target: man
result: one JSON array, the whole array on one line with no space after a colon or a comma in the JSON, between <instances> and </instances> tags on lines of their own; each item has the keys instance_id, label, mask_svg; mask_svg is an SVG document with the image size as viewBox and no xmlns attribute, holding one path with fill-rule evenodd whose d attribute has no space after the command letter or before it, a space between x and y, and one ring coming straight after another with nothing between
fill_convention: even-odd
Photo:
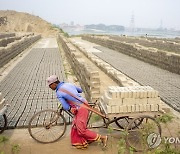
<instances>
[{"instance_id":1,"label":"man","mask_svg":"<svg viewBox=\"0 0 180 154\"><path fill-rule=\"evenodd\" d=\"M86 149L88 145L88 143L91 143L95 141L101 140L103 144L104 148L106 146L107 142L107 136L103 136L96 133L88 129L87 129L88 109L87 107L86 109L87 101L82 97L81 97L80 93L82 93L82 89L72 84L59 81L56 75L53 75L47 78L47 80L48 84L51 89L56 91L57 98L58 98L62 105L64 110L68 110L72 113L74 114L74 119L72 124L71 135L71 142L74 147L81 149Z\"/></svg>"}]
</instances>

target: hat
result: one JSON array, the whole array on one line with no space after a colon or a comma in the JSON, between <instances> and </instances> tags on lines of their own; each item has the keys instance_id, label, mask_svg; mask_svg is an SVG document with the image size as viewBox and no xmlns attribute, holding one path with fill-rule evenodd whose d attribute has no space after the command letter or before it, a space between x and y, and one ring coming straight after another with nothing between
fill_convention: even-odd
<instances>
[{"instance_id":1,"label":"hat","mask_svg":"<svg viewBox=\"0 0 180 154\"><path fill-rule=\"evenodd\" d=\"M47 81L48 85L49 85L57 81L58 81L58 77L55 75L51 75L51 76L47 78Z\"/></svg>"}]
</instances>

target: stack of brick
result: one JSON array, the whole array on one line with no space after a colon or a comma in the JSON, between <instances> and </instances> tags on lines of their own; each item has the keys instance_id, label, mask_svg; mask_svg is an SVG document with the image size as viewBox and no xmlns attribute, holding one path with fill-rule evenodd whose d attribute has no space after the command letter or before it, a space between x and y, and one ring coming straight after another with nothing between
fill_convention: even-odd
<instances>
[{"instance_id":1,"label":"stack of brick","mask_svg":"<svg viewBox=\"0 0 180 154\"><path fill-rule=\"evenodd\" d=\"M175 39L170 39L170 40L165 38L161 39L157 38L143 37L139 38L141 37L133 37L125 36L127 37L121 36L109 36L110 39L116 40L122 42L133 43L137 43L146 47L151 47L172 52L179 53L180 43Z\"/></svg>"},{"instance_id":2,"label":"stack of brick","mask_svg":"<svg viewBox=\"0 0 180 154\"><path fill-rule=\"evenodd\" d=\"M31 45L32 44L41 38L41 35L34 35L36 36L31 36L23 37L23 38L19 40L15 40L14 42L10 43L5 47L0 47L0 67L4 66L7 63L13 58L16 56Z\"/></svg>"},{"instance_id":3,"label":"stack of brick","mask_svg":"<svg viewBox=\"0 0 180 154\"><path fill-rule=\"evenodd\" d=\"M139 85L139 84L135 82L131 79L126 76L122 73L116 69L112 67L112 66L101 59L90 52L89 52L83 48L77 45L75 45L80 51L84 53L85 57L86 56L94 63L103 71L107 74L115 81L119 84L118 85L125 87L130 86L135 86Z\"/></svg>"},{"instance_id":4,"label":"stack of brick","mask_svg":"<svg viewBox=\"0 0 180 154\"><path fill-rule=\"evenodd\" d=\"M0 110L3 109L3 108L5 104L5 100L2 96L2 93L0 93Z\"/></svg>"},{"instance_id":5,"label":"stack of brick","mask_svg":"<svg viewBox=\"0 0 180 154\"><path fill-rule=\"evenodd\" d=\"M0 47L5 47L10 43L14 42L15 40L19 40L23 37L19 36L16 36L18 37L12 37L0 39Z\"/></svg>"},{"instance_id":6,"label":"stack of brick","mask_svg":"<svg viewBox=\"0 0 180 154\"><path fill-rule=\"evenodd\" d=\"M83 36L82 38L86 40L94 43L99 44L103 46L120 52L136 58L155 65L159 66L159 67L170 71L176 73L180 74L180 54L172 53L174 52L169 52L162 50L154 48L148 47L144 47L144 46L133 43L128 43L115 40L106 38L103 37L103 38L95 36ZM179 51L179 44L176 45Z\"/></svg>"},{"instance_id":7,"label":"stack of brick","mask_svg":"<svg viewBox=\"0 0 180 154\"><path fill-rule=\"evenodd\" d=\"M59 41L60 41L68 59L69 63L70 63L72 68L82 87L88 101L90 101L94 102L94 101L99 99L100 97L100 83L99 72L91 65L87 65L85 61L84 61L82 57L77 51L73 45L65 38L61 35L59 35Z\"/></svg>"},{"instance_id":8,"label":"stack of brick","mask_svg":"<svg viewBox=\"0 0 180 154\"><path fill-rule=\"evenodd\" d=\"M160 111L162 110L162 106L158 92L152 88L148 86L136 86L126 87L110 86L107 91L105 91L103 96L101 97L100 101L102 106L103 106L107 113L111 114L112 113L130 113L137 112Z\"/></svg>"},{"instance_id":9,"label":"stack of brick","mask_svg":"<svg viewBox=\"0 0 180 154\"><path fill-rule=\"evenodd\" d=\"M15 33L0 33L0 39L4 38L13 37L15 36Z\"/></svg>"}]
</instances>

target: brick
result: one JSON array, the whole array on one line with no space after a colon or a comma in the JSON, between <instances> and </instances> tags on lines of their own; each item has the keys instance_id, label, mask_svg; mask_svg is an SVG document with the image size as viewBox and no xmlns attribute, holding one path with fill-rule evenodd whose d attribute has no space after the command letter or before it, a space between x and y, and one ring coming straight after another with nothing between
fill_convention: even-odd
<instances>
[{"instance_id":1,"label":"brick","mask_svg":"<svg viewBox=\"0 0 180 154\"><path fill-rule=\"evenodd\" d=\"M133 98L137 98L137 95L135 90L132 90L132 96Z\"/></svg>"},{"instance_id":2,"label":"brick","mask_svg":"<svg viewBox=\"0 0 180 154\"><path fill-rule=\"evenodd\" d=\"M111 108L110 106L107 106L107 113L112 113Z\"/></svg>"},{"instance_id":3,"label":"brick","mask_svg":"<svg viewBox=\"0 0 180 154\"><path fill-rule=\"evenodd\" d=\"M143 111L147 111L147 104L144 104L143 107Z\"/></svg>"},{"instance_id":4,"label":"brick","mask_svg":"<svg viewBox=\"0 0 180 154\"><path fill-rule=\"evenodd\" d=\"M108 93L109 95L112 99L117 98L117 92L114 90L109 90Z\"/></svg>"},{"instance_id":5,"label":"brick","mask_svg":"<svg viewBox=\"0 0 180 154\"><path fill-rule=\"evenodd\" d=\"M162 111L162 106L163 108L162 104L158 104L158 111Z\"/></svg>"},{"instance_id":6,"label":"brick","mask_svg":"<svg viewBox=\"0 0 180 154\"><path fill-rule=\"evenodd\" d=\"M128 105L124 105L122 106L123 108L123 113L127 113L127 109L128 111L127 106Z\"/></svg>"},{"instance_id":7,"label":"brick","mask_svg":"<svg viewBox=\"0 0 180 154\"><path fill-rule=\"evenodd\" d=\"M144 104L142 105L147 104L147 98L143 98L139 99L139 104Z\"/></svg>"},{"instance_id":8,"label":"brick","mask_svg":"<svg viewBox=\"0 0 180 154\"><path fill-rule=\"evenodd\" d=\"M117 105L113 105L112 107L111 105L111 112L114 113L118 113L119 111L119 107Z\"/></svg>"},{"instance_id":9,"label":"brick","mask_svg":"<svg viewBox=\"0 0 180 154\"><path fill-rule=\"evenodd\" d=\"M141 103L139 106L139 110L140 112L144 111L144 107Z\"/></svg>"},{"instance_id":10,"label":"brick","mask_svg":"<svg viewBox=\"0 0 180 154\"><path fill-rule=\"evenodd\" d=\"M160 102L160 97L156 97L158 98L148 98L147 100L148 104L159 104Z\"/></svg>"},{"instance_id":11,"label":"brick","mask_svg":"<svg viewBox=\"0 0 180 154\"><path fill-rule=\"evenodd\" d=\"M154 104L150 104L151 111L155 111L155 105Z\"/></svg>"},{"instance_id":12,"label":"brick","mask_svg":"<svg viewBox=\"0 0 180 154\"><path fill-rule=\"evenodd\" d=\"M90 81L90 86L95 87L101 88L100 87L100 82L94 82Z\"/></svg>"},{"instance_id":13,"label":"brick","mask_svg":"<svg viewBox=\"0 0 180 154\"><path fill-rule=\"evenodd\" d=\"M157 104L153 106L155 107L154 110L157 111L159 110L159 106Z\"/></svg>"},{"instance_id":14,"label":"brick","mask_svg":"<svg viewBox=\"0 0 180 154\"><path fill-rule=\"evenodd\" d=\"M0 103L3 98L2 93L0 93Z\"/></svg>"},{"instance_id":15,"label":"brick","mask_svg":"<svg viewBox=\"0 0 180 154\"><path fill-rule=\"evenodd\" d=\"M151 111L151 107L150 104L146 104L146 111Z\"/></svg>"},{"instance_id":16,"label":"brick","mask_svg":"<svg viewBox=\"0 0 180 154\"><path fill-rule=\"evenodd\" d=\"M121 91L119 94L120 98L125 98L126 92L125 91Z\"/></svg>"},{"instance_id":17,"label":"brick","mask_svg":"<svg viewBox=\"0 0 180 154\"><path fill-rule=\"evenodd\" d=\"M122 113L123 113L123 106L119 106L119 112Z\"/></svg>"},{"instance_id":18,"label":"brick","mask_svg":"<svg viewBox=\"0 0 180 154\"><path fill-rule=\"evenodd\" d=\"M136 112L135 107L135 105L131 105L131 112Z\"/></svg>"},{"instance_id":19,"label":"brick","mask_svg":"<svg viewBox=\"0 0 180 154\"><path fill-rule=\"evenodd\" d=\"M5 99L2 99L0 102L0 109L2 109L4 107L5 103Z\"/></svg>"},{"instance_id":20,"label":"brick","mask_svg":"<svg viewBox=\"0 0 180 154\"><path fill-rule=\"evenodd\" d=\"M136 103L135 107L135 111L138 112L140 112L140 108L138 103L138 106Z\"/></svg>"},{"instance_id":21,"label":"brick","mask_svg":"<svg viewBox=\"0 0 180 154\"><path fill-rule=\"evenodd\" d=\"M140 99L138 98L135 99L135 104L138 105L140 104Z\"/></svg>"},{"instance_id":22,"label":"brick","mask_svg":"<svg viewBox=\"0 0 180 154\"><path fill-rule=\"evenodd\" d=\"M124 98L123 100L123 104L126 105L134 105L135 103L135 99L133 98Z\"/></svg>"},{"instance_id":23,"label":"brick","mask_svg":"<svg viewBox=\"0 0 180 154\"><path fill-rule=\"evenodd\" d=\"M127 105L127 112L132 112L131 105Z\"/></svg>"}]
</instances>

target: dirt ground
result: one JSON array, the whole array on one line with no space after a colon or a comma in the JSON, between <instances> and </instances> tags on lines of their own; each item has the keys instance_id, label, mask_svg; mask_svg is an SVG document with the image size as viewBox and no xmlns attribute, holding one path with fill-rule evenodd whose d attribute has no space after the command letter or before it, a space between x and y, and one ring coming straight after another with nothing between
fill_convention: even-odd
<instances>
[{"instance_id":1,"label":"dirt ground","mask_svg":"<svg viewBox=\"0 0 180 154\"><path fill-rule=\"evenodd\" d=\"M7 24L3 25L0 26L0 32L31 32L40 33L44 36L50 36L57 34L57 30L53 29L52 24L49 23L41 18L37 16L32 15L27 13L20 12L8 10L0 10L0 17L7 17Z\"/></svg>"},{"instance_id":2,"label":"dirt ground","mask_svg":"<svg viewBox=\"0 0 180 154\"><path fill-rule=\"evenodd\" d=\"M118 154L118 150L120 147L119 141L122 139L122 132L118 131L114 131L110 132L109 131L108 129L92 129L96 132L103 135L108 135L108 141L107 148L102 148L102 144L99 142L95 142L89 145L87 150L80 150L75 148L71 146L70 137L70 132L71 126L68 126L65 135L60 139L56 142L48 144L44 144L36 142L29 134L27 129L15 129L7 130L2 134L10 139L9 140L3 147L1 144L0 149L1 149L7 154L11 154L11 149L13 145L17 144L21 147L20 148L19 154L49 154L58 154L64 152L62 153L69 154L93 154L91 153L98 154ZM169 134L169 131L166 126L162 125L161 124L162 130L162 140L166 137L178 137L180 132L178 132L180 129L180 123L176 121L179 119L175 118L172 123L168 123L168 127L170 130L171 134ZM180 151L180 144L176 144L176 149L177 147ZM135 154L139 154L141 153L137 153ZM173 130L172 128L173 125Z\"/></svg>"},{"instance_id":3,"label":"dirt ground","mask_svg":"<svg viewBox=\"0 0 180 154\"><path fill-rule=\"evenodd\" d=\"M112 144L112 147L110 148L103 149L101 143L99 142L91 143L93 144L89 145L88 149L84 150L80 150L75 148L71 146L70 139L70 127L68 127L68 129L66 132L66 133L61 139L54 143L46 144L42 144L37 142L33 139L31 137L29 134L27 129L19 129L7 130L2 134L5 136L9 138L11 140L3 147L1 147L5 152L7 154L11 153L11 146L9 145L19 144L20 146L20 150L19 154L32 154L30 153L37 154L41 154L39 153L46 154L58 154L64 152L62 153L69 154L92 154L90 153L99 154L116 154L117 152L117 148L115 144ZM115 142L114 140L109 139L110 141ZM103 133L105 134L108 132L104 131Z\"/></svg>"}]
</instances>

